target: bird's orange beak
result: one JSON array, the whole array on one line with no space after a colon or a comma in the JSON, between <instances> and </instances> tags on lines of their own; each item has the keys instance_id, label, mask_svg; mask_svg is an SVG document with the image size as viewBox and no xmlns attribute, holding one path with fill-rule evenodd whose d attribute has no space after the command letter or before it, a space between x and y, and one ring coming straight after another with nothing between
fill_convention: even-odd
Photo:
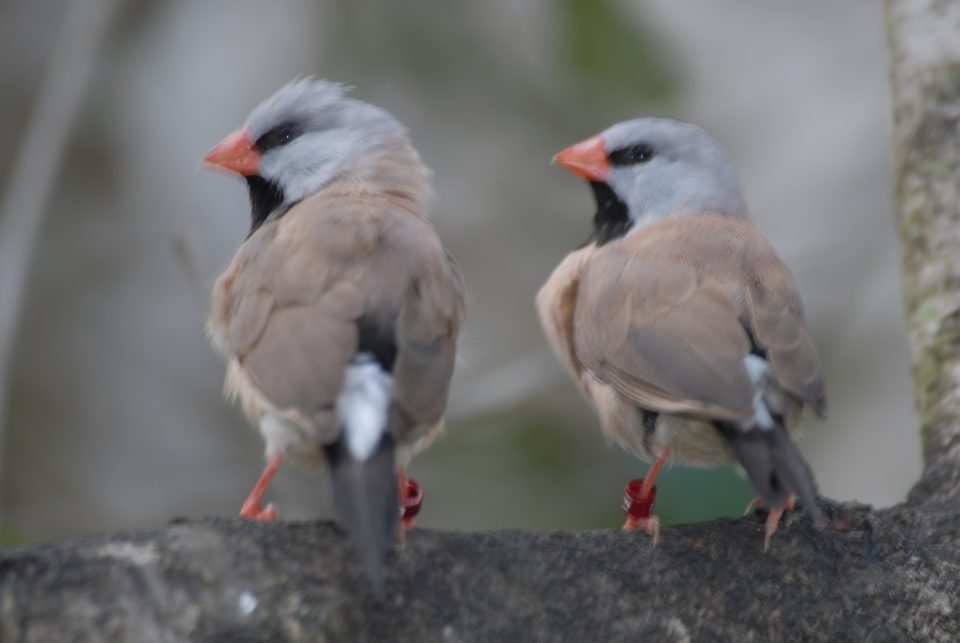
<instances>
[{"instance_id":1,"label":"bird's orange beak","mask_svg":"<svg viewBox=\"0 0 960 643\"><path fill-rule=\"evenodd\" d=\"M245 128L241 128L227 136L210 151L203 159L203 164L210 169L245 176L256 175L259 171L260 155L255 148L249 133Z\"/></svg>"},{"instance_id":2,"label":"bird's orange beak","mask_svg":"<svg viewBox=\"0 0 960 643\"><path fill-rule=\"evenodd\" d=\"M602 136L598 135L568 147L554 156L552 162L590 181L604 181L609 173L610 164Z\"/></svg>"}]
</instances>

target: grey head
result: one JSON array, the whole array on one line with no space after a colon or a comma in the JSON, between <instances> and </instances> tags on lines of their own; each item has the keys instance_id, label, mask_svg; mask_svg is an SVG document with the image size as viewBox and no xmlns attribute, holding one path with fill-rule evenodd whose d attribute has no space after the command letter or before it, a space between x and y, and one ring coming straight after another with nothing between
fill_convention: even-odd
<instances>
[{"instance_id":1,"label":"grey head","mask_svg":"<svg viewBox=\"0 0 960 643\"><path fill-rule=\"evenodd\" d=\"M206 156L207 166L246 177L250 193L253 223L251 233L267 220L281 215L295 204L337 179L361 182L374 187L378 181L382 189L400 191L405 187L416 196L428 193L427 178L429 174L410 142L405 129L393 116L378 107L346 96L347 88L339 84L307 77L293 80L252 110L241 129L227 137Z\"/></svg>"},{"instance_id":2,"label":"grey head","mask_svg":"<svg viewBox=\"0 0 960 643\"><path fill-rule=\"evenodd\" d=\"M721 147L703 130L693 125L669 119L641 118L616 124L594 137L568 148L555 157L555 162L590 180L598 203L597 234L600 242L612 240L648 223L662 218L695 215L707 212L742 217L749 215L741 186L731 163Z\"/></svg>"},{"instance_id":3,"label":"grey head","mask_svg":"<svg viewBox=\"0 0 960 643\"><path fill-rule=\"evenodd\" d=\"M254 109L244 123L261 156L259 176L281 188L286 203L293 203L317 191L337 175L364 174L368 166L378 161L379 152L388 151L391 147L409 145L405 129L393 116L378 107L346 97L346 87L329 81L304 78L290 82Z\"/></svg>"}]
</instances>

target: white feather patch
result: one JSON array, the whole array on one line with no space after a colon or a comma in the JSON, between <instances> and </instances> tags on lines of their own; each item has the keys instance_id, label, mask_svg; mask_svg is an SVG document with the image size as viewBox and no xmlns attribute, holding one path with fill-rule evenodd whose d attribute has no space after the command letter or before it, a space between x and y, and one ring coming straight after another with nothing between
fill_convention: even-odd
<instances>
[{"instance_id":1,"label":"white feather patch","mask_svg":"<svg viewBox=\"0 0 960 643\"><path fill-rule=\"evenodd\" d=\"M751 419L741 423L741 428L746 429L752 428L773 429L775 425L774 419L770 413L764 398L764 391L768 386L769 368L766 360L758 355L749 354L743 359L749 375L755 387L754 403L755 413Z\"/></svg>"},{"instance_id":2,"label":"white feather patch","mask_svg":"<svg viewBox=\"0 0 960 643\"><path fill-rule=\"evenodd\" d=\"M372 455L382 436L387 430L387 416L392 394L393 380L392 376L381 368L378 362L368 353L360 353L347 368L343 388L337 402L337 415L344 429L344 437L349 451L354 458L364 461Z\"/></svg>"}]
</instances>

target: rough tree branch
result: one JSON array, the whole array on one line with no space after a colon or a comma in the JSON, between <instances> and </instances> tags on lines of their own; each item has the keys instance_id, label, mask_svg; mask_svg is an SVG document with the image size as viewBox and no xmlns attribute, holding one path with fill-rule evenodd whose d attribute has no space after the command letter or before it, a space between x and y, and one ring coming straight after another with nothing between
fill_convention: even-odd
<instances>
[{"instance_id":1,"label":"rough tree branch","mask_svg":"<svg viewBox=\"0 0 960 643\"><path fill-rule=\"evenodd\" d=\"M879 512L859 505L826 505L830 528L819 533L801 513L788 518L767 555L762 553L762 519L755 517L666 528L656 549L643 532L608 531L542 534L522 532L462 533L415 530L391 562L386 601L376 603L345 535L328 523L256 524L229 518L175 524L163 529L37 547L0 554L0 638L4 641L355 641L478 641L901 640L954 641L960 639L960 501L953 499L916 508L905 506Z\"/></svg>"}]
</instances>

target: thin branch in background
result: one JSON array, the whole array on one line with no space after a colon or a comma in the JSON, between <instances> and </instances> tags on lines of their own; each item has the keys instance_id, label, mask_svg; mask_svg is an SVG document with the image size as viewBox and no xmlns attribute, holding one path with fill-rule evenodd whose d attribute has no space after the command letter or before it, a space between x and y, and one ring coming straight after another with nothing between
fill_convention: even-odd
<instances>
[{"instance_id":1,"label":"thin branch in background","mask_svg":"<svg viewBox=\"0 0 960 643\"><path fill-rule=\"evenodd\" d=\"M13 346L25 301L25 294L28 275L47 204L65 148L79 111L84 93L95 70L98 47L105 36L116 6L116 0L75 0L70 3L55 42L39 92L15 157L0 208L0 482L3 478L6 406Z\"/></svg>"}]
</instances>

